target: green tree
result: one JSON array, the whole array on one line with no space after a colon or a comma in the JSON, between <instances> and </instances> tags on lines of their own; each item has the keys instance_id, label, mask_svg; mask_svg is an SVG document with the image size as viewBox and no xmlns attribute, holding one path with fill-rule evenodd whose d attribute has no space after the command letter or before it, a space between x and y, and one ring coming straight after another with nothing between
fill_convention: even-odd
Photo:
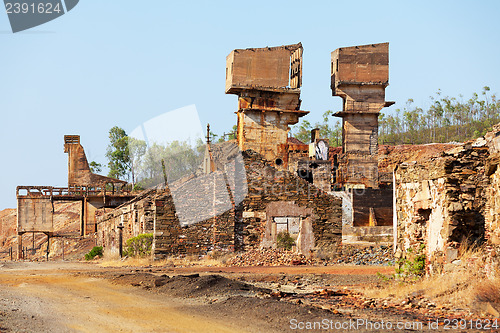
<instances>
[{"instance_id":1,"label":"green tree","mask_svg":"<svg viewBox=\"0 0 500 333\"><path fill-rule=\"evenodd\" d=\"M409 99L403 110L396 109L395 114L380 116L379 136L380 142L396 144L407 143L422 144L436 142L465 141L476 138L491 130L492 126L500 121L500 103L494 94L490 94L490 88L486 85L480 94L474 93L469 100L464 101L461 94L458 98L445 96L438 90L435 95L430 97L432 105L426 110L412 105L413 101Z\"/></svg>"},{"instance_id":2,"label":"green tree","mask_svg":"<svg viewBox=\"0 0 500 333\"><path fill-rule=\"evenodd\" d=\"M130 165L130 171L132 179L132 186L135 186L137 178L137 174L140 169L141 161L142 158L146 152L147 148L146 142L143 140L139 140L132 137L128 137L128 142Z\"/></svg>"},{"instance_id":3,"label":"green tree","mask_svg":"<svg viewBox=\"0 0 500 333\"><path fill-rule=\"evenodd\" d=\"M292 130L293 136L297 139L305 143L309 143L311 134L310 133L313 128L310 122L306 120L301 120L299 124L295 125Z\"/></svg>"},{"instance_id":4,"label":"green tree","mask_svg":"<svg viewBox=\"0 0 500 333\"><path fill-rule=\"evenodd\" d=\"M232 127L232 131L228 133L224 133L220 136L218 141L219 143L236 139L237 129L237 125L235 125Z\"/></svg>"},{"instance_id":5,"label":"green tree","mask_svg":"<svg viewBox=\"0 0 500 333\"><path fill-rule=\"evenodd\" d=\"M102 164L98 163L94 161L91 161L89 165L90 169L92 173L98 173L102 171Z\"/></svg>"},{"instance_id":6,"label":"green tree","mask_svg":"<svg viewBox=\"0 0 500 333\"><path fill-rule=\"evenodd\" d=\"M129 147L128 141L128 137L126 133L122 128L116 126L111 128L109 132L109 136L110 142L107 148L106 155L108 161L108 165L109 171L108 176L113 178L122 179L126 177L129 173L131 169L131 163Z\"/></svg>"},{"instance_id":7,"label":"green tree","mask_svg":"<svg viewBox=\"0 0 500 333\"><path fill-rule=\"evenodd\" d=\"M323 113L322 118L322 122L316 122L313 127L308 120L303 120L297 125L292 128L292 135L296 138L305 143L310 143L311 131L314 128L318 128L320 131L320 137L322 138L329 139L330 146L337 146L341 145L342 141L342 130L341 125L339 120L336 120L332 127L332 118L333 112L330 110L328 110Z\"/></svg>"},{"instance_id":8,"label":"green tree","mask_svg":"<svg viewBox=\"0 0 500 333\"><path fill-rule=\"evenodd\" d=\"M142 162L137 170L138 179L142 183L143 187L149 187L163 182L162 159L164 160L168 181L172 182L184 176L195 173L201 164L204 156L204 145L202 141L198 139L197 146L193 147L186 141L176 141L163 145L155 143L150 147L146 151L142 158Z\"/></svg>"}]
</instances>

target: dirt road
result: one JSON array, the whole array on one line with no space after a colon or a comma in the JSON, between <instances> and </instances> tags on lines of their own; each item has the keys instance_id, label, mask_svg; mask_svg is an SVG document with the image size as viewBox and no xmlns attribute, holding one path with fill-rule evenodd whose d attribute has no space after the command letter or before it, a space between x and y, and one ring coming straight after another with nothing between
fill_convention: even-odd
<instances>
[{"instance_id":1,"label":"dirt road","mask_svg":"<svg viewBox=\"0 0 500 333\"><path fill-rule=\"evenodd\" d=\"M387 273L390 268L337 266L331 267L154 267L101 267L94 264L62 262L2 262L0 266L0 332L315 332L338 331L333 325L343 325L340 330L348 332L398 331L402 332L419 331L425 328L431 321L440 320L440 326L431 331L445 331L443 319L462 315L454 312L444 312L432 306L410 305L401 306L399 301L366 299L359 291L369 285L379 285L375 272ZM374 329L364 325L351 329L350 324L361 321L373 325L384 323L413 325L407 328ZM312 329L306 325L315 325L323 322L322 328ZM423 300L411 296L421 304Z\"/></svg>"},{"instance_id":2,"label":"dirt road","mask_svg":"<svg viewBox=\"0 0 500 333\"><path fill-rule=\"evenodd\" d=\"M268 297L271 290L261 292L259 288L221 276L225 275L241 281L250 280L260 280L270 285L269 281L276 282L281 277L299 275L303 276L330 275L340 279L344 284L346 277L353 276L363 277L372 276L382 268L289 267L237 267L231 268L215 267L157 268L105 268L85 263L55 262L3 262L0 266L0 332L283 332L290 331L290 320L311 321L321 318L341 318L328 311L316 308L300 306ZM160 292L149 290L146 279L167 274L181 279L171 279L170 287Z\"/></svg>"},{"instance_id":3,"label":"dirt road","mask_svg":"<svg viewBox=\"0 0 500 333\"><path fill-rule=\"evenodd\" d=\"M71 332L75 331L86 332L225 332L246 331L246 329L225 321L198 315L185 311L186 303L126 286L113 284L106 280L72 275L78 271L87 271L91 266L78 264L33 263L10 263L3 266L0 273L0 308L4 314L0 322L3 331L36 332Z\"/></svg>"}]
</instances>

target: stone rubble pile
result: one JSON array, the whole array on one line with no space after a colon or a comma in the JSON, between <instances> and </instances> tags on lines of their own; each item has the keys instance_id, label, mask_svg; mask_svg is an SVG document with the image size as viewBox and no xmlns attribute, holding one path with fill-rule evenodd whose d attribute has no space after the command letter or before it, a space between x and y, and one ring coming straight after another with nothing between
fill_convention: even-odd
<instances>
[{"instance_id":1,"label":"stone rubble pile","mask_svg":"<svg viewBox=\"0 0 500 333\"><path fill-rule=\"evenodd\" d=\"M314 264L312 260L308 259L303 255L284 250L267 248L269 249L252 249L243 253L234 256L226 261L226 266L266 266L299 265L309 265Z\"/></svg>"},{"instance_id":2,"label":"stone rubble pile","mask_svg":"<svg viewBox=\"0 0 500 333\"><path fill-rule=\"evenodd\" d=\"M254 249L241 253L237 254L226 261L226 266L276 266L299 265L330 265L339 264L362 265L380 265L387 266L394 265L394 258L392 248L388 246L383 245L381 246L358 247L352 246L344 246L342 250L342 254L334 259L328 260L314 258L312 259L300 254L285 250L268 248L266 249Z\"/></svg>"},{"instance_id":3,"label":"stone rubble pile","mask_svg":"<svg viewBox=\"0 0 500 333\"><path fill-rule=\"evenodd\" d=\"M386 266L393 265L395 261L392 249L392 247L383 245L379 246L360 247L350 246L343 246L343 247L341 256L333 261L333 263L340 264L368 265L382 265Z\"/></svg>"}]
</instances>

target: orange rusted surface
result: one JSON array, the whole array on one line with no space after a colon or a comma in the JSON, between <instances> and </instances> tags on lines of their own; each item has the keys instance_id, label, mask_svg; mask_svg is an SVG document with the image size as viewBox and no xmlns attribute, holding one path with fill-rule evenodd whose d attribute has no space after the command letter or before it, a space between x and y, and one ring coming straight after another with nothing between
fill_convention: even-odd
<instances>
[{"instance_id":1,"label":"orange rusted surface","mask_svg":"<svg viewBox=\"0 0 500 333\"><path fill-rule=\"evenodd\" d=\"M370 188L378 188L379 184L378 163L378 116L381 109L394 103L385 101L385 89L388 85L389 47L388 43L366 45L340 48L331 53L331 83L332 95L343 98L343 110L333 115L342 118L343 152L339 159L339 169L337 173L337 181L342 184L363 185Z\"/></svg>"},{"instance_id":2,"label":"orange rusted surface","mask_svg":"<svg viewBox=\"0 0 500 333\"><path fill-rule=\"evenodd\" d=\"M103 176L92 173L89 166L83 147L80 143L80 136L76 135L65 135L64 138L65 142L64 147L64 152L69 154L68 159L68 186L103 186L106 184L125 184L128 182L125 181Z\"/></svg>"},{"instance_id":3,"label":"orange rusted surface","mask_svg":"<svg viewBox=\"0 0 500 333\"><path fill-rule=\"evenodd\" d=\"M302 44L298 44L261 48L239 49L233 50L226 58L226 93L238 95L238 111L237 140L240 150L252 149L280 168L287 167L289 159L286 145L290 126L296 124L302 116L309 112L300 110L300 89L302 77Z\"/></svg>"}]
</instances>

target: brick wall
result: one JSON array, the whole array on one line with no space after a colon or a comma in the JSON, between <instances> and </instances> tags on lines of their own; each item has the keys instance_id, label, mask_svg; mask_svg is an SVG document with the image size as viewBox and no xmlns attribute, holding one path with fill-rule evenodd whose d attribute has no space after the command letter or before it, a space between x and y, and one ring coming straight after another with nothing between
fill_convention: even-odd
<instances>
[{"instance_id":1,"label":"brick wall","mask_svg":"<svg viewBox=\"0 0 500 333\"><path fill-rule=\"evenodd\" d=\"M105 246L105 253L117 255L118 249L118 225L123 223L123 242L141 233L154 232L154 258L164 258L170 255L202 255L214 250L223 251L245 250L261 246L274 216L286 215L301 216L304 229L311 234L311 223L313 235L302 233L299 237L303 240L314 238L314 242L302 242L307 250L314 244L319 247L337 247L341 240L341 200L333 197L288 171L280 171L273 167L258 154L252 151L242 152L248 183L248 194L242 202L234 201L235 196L231 196L231 204L226 211L198 222L188 223L181 223L174 200L169 188L151 190L126 205L105 214L99 218L99 232L101 244ZM190 191L179 185L176 190L182 189L186 200L193 204L197 200L203 204L202 198L208 194L195 188ZM209 177L201 178L209 182ZM234 188L234 184L229 184L229 188ZM237 172L228 170L228 174ZM215 172L214 177L218 179Z\"/></svg>"},{"instance_id":2,"label":"brick wall","mask_svg":"<svg viewBox=\"0 0 500 333\"><path fill-rule=\"evenodd\" d=\"M292 173L284 170L278 170L274 168L258 154L252 151L245 151L243 154L247 171L248 186L249 192L247 197L239 208L242 210L241 218L237 220L236 228L237 234L242 236L237 238L236 248L242 250L269 244L265 241L266 227L269 233L269 224L272 223L271 216L267 216L270 203L281 202L288 206L291 201L299 210L310 211L311 215L315 242L317 247L337 247L341 241L342 215L341 200L330 195Z\"/></svg>"}]
</instances>

